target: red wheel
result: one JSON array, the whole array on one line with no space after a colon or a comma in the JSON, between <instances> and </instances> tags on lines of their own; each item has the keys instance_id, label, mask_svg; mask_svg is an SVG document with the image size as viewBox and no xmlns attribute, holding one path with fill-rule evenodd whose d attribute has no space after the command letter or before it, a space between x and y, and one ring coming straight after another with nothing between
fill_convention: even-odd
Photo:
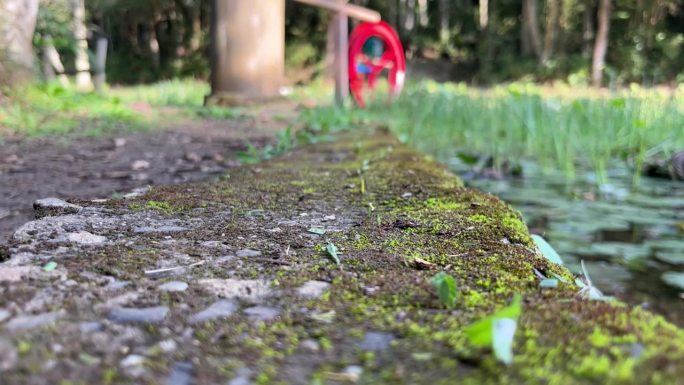
<instances>
[{"instance_id":1,"label":"red wheel","mask_svg":"<svg viewBox=\"0 0 684 385\"><path fill-rule=\"evenodd\" d=\"M351 94L359 107L365 107L364 92L375 90L378 77L387 69L387 79L389 86L390 97L396 96L400 93L404 83L406 66L402 44L395 30L387 22L372 23L362 22L351 33L349 43L349 81ZM368 50L369 44L373 46L373 52L369 54Z\"/></svg>"}]
</instances>

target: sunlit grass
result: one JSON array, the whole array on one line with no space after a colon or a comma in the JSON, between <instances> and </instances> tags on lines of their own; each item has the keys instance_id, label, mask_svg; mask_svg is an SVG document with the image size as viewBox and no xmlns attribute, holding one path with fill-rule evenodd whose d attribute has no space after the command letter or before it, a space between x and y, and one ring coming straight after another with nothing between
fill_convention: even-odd
<instances>
[{"instance_id":1,"label":"sunlit grass","mask_svg":"<svg viewBox=\"0 0 684 385\"><path fill-rule=\"evenodd\" d=\"M188 79L164 81L148 85L109 88L100 93L82 93L55 83L30 85L22 88L7 91L7 100L0 104L0 135L16 135L33 137L48 135L76 135L97 136L116 132L153 129L162 126L171 119L201 117L228 118L234 115L234 111L218 107L203 108L204 98L209 92L209 85L201 81Z\"/></svg>"},{"instance_id":2,"label":"sunlit grass","mask_svg":"<svg viewBox=\"0 0 684 385\"><path fill-rule=\"evenodd\" d=\"M128 102L144 102L156 107L169 107L198 108L203 106L205 96L210 93L210 89L209 84L203 81L191 79L176 79L172 80L162 81L153 84L122 87L113 87L108 93L121 99Z\"/></svg>"},{"instance_id":3,"label":"sunlit grass","mask_svg":"<svg viewBox=\"0 0 684 385\"><path fill-rule=\"evenodd\" d=\"M400 98L390 105L386 103L375 103L367 110L346 109L341 111L333 107L324 107L304 112L302 117L313 129L324 130L353 125L374 123L387 124L404 141L445 161L460 152L492 156L496 165L528 159L536 161L548 169L561 169L568 179L573 179L578 169L594 169L599 183L606 182L610 163L616 161L628 161L635 166L635 179L639 175L638 170L646 158L656 156L667 159L675 150L684 148L684 89L671 91L666 89L652 90L635 87L617 92L597 91L559 86L549 88L526 84L514 84L486 89L471 88L464 85L425 82L408 86Z\"/></svg>"},{"instance_id":4,"label":"sunlit grass","mask_svg":"<svg viewBox=\"0 0 684 385\"><path fill-rule=\"evenodd\" d=\"M54 84L46 84L13 90L9 95L9 102L0 105L0 134L15 134L27 136L39 136L51 134L57 135L78 132L84 135L98 135L104 132L133 129L144 129L143 119L124 104L119 97L89 93L82 93Z\"/></svg>"}]
</instances>

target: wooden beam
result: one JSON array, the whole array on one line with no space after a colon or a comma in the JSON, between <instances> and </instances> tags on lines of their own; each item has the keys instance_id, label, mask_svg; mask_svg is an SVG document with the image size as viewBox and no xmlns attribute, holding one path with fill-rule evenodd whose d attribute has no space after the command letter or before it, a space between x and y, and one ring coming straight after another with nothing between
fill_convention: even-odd
<instances>
[{"instance_id":1,"label":"wooden beam","mask_svg":"<svg viewBox=\"0 0 684 385\"><path fill-rule=\"evenodd\" d=\"M349 17L363 21L375 23L381 21L381 17L380 13L357 5L342 3L335 0L294 0L303 3L328 9L334 12L344 14Z\"/></svg>"},{"instance_id":2,"label":"wooden beam","mask_svg":"<svg viewBox=\"0 0 684 385\"><path fill-rule=\"evenodd\" d=\"M335 45L335 99L337 106L343 106L349 94L348 56L348 16L342 13L335 13L332 23L335 33L334 43ZM341 2L347 0L337 0Z\"/></svg>"}]
</instances>

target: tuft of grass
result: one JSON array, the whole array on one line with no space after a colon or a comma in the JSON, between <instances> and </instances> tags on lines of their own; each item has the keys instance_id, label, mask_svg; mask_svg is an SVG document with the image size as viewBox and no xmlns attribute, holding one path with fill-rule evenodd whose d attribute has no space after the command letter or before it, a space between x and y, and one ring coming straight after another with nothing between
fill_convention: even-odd
<instances>
[{"instance_id":1,"label":"tuft of grass","mask_svg":"<svg viewBox=\"0 0 684 385\"><path fill-rule=\"evenodd\" d=\"M12 90L8 95L10 101L0 106L0 134L16 134L34 137L45 135L59 135L76 133L88 136L95 136L107 132L145 129L146 127L142 118L127 106L119 97L111 95L100 95L93 93L80 93L53 83L38 85Z\"/></svg>"},{"instance_id":2,"label":"tuft of grass","mask_svg":"<svg viewBox=\"0 0 684 385\"><path fill-rule=\"evenodd\" d=\"M552 88L523 83L508 84L486 89L472 88L462 84L427 82L408 84L401 96L392 104L381 103L371 104L367 110L320 107L304 111L300 117L311 130L325 132L345 129L364 124L377 124L388 125L402 141L446 161L460 154L470 154L492 156L494 166L501 168L504 164L518 164L522 160L534 160L547 170L560 169L568 180L574 180L579 170L593 170L599 185L608 182L608 170L612 162L629 162L634 169L634 182L638 183L640 173L646 159L652 157L667 159L677 150L684 147L684 86L674 90L632 88L613 93L559 85Z\"/></svg>"},{"instance_id":3,"label":"tuft of grass","mask_svg":"<svg viewBox=\"0 0 684 385\"><path fill-rule=\"evenodd\" d=\"M125 101L130 102L135 101L148 103L152 106L161 107L202 108L205 96L210 93L210 88L208 83L193 79L173 79L146 85L140 85L132 87L118 87L111 89L111 93Z\"/></svg>"},{"instance_id":4,"label":"tuft of grass","mask_svg":"<svg viewBox=\"0 0 684 385\"><path fill-rule=\"evenodd\" d=\"M457 293L456 284L455 278L448 274L444 272L439 272L431 278L431 283L438 295L441 304L448 308L452 308L455 306Z\"/></svg>"}]
</instances>

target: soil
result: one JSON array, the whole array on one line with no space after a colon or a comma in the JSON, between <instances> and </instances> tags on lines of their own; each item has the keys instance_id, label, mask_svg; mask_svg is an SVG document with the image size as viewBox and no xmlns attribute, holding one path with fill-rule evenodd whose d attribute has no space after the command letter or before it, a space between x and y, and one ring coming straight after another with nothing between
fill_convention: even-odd
<instances>
[{"instance_id":1,"label":"soil","mask_svg":"<svg viewBox=\"0 0 684 385\"><path fill-rule=\"evenodd\" d=\"M287 110L282 106L272 106L238 118L226 120L187 120L148 132L125 133L103 137L84 137L10 138L0 139L0 244L5 243L16 228L26 222L34 219L33 202L38 199L48 197L91 198L106 198L138 188L151 185L164 185L215 179L232 167L239 165L235 155L246 150L248 142L258 148L271 141L277 131L287 127Z\"/></svg>"}]
</instances>

